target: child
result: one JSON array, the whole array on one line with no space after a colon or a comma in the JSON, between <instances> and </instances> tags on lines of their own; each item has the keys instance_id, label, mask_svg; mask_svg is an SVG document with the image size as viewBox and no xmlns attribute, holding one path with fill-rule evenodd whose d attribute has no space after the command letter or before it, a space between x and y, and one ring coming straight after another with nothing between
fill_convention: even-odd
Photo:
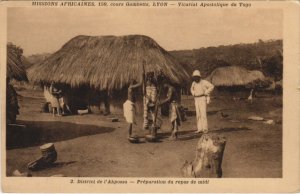
<instances>
[{"instance_id":1,"label":"child","mask_svg":"<svg viewBox=\"0 0 300 194\"><path fill-rule=\"evenodd\" d=\"M178 107L178 97L175 88L167 82L164 83L164 88L168 89L167 90L167 98L160 103L160 106L164 104L168 103L169 105L170 110L169 115L170 122L172 126L171 133L171 137L170 135L169 140L176 140L178 137L178 127L180 126L181 122L181 118Z\"/></svg>"},{"instance_id":2,"label":"child","mask_svg":"<svg viewBox=\"0 0 300 194\"><path fill-rule=\"evenodd\" d=\"M124 116L126 120L127 123L129 123L128 130L128 138L132 138L132 125L133 123L136 124L135 115L136 112L135 107L136 98L137 90L138 87L141 86L142 83L138 83L134 80L133 80L130 85L128 89L128 98L124 104L123 103Z\"/></svg>"},{"instance_id":3,"label":"child","mask_svg":"<svg viewBox=\"0 0 300 194\"><path fill-rule=\"evenodd\" d=\"M57 112L57 116L62 116L60 112L60 110L59 95L61 94L61 90L60 90L56 87L55 82L52 81L50 87L51 100L52 111L53 113L53 118L55 115L55 108Z\"/></svg>"}]
</instances>

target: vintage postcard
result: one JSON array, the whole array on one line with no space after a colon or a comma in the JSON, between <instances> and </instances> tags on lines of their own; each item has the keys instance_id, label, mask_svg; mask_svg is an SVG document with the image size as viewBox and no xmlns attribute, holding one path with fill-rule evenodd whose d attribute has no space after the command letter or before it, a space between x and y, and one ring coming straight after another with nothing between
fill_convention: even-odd
<instances>
[{"instance_id":1,"label":"vintage postcard","mask_svg":"<svg viewBox=\"0 0 300 194\"><path fill-rule=\"evenodd\" d=\"M121 1L33 1L19 0L15 1L0 1L1 97L1 183L3 192L177 192L185 193L221 192L300 192L299 112L300 6L298 1Z\"/></svg>"}]
</instances>

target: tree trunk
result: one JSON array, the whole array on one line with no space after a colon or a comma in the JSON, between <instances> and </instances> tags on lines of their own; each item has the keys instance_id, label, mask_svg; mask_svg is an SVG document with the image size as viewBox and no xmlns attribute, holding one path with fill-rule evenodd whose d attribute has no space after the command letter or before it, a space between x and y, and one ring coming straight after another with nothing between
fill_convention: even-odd
<instances>
[{"instance_id":1,"label":"tree trunk","mask_svg":"<svg viewBox=\"0 0 300 194\"><path fill-rule=\"evenodd\" d=\"M221 178L222 176L222 165L223 153L225 148L226 142L225 138L216 135L204 134L200 139L197 146L196 156L193 162L189 163L188 164L187 160L181 169L182 175L185 177L194 177L199 178L197 177L210 178Z\"/></svg>"}]
</instances>

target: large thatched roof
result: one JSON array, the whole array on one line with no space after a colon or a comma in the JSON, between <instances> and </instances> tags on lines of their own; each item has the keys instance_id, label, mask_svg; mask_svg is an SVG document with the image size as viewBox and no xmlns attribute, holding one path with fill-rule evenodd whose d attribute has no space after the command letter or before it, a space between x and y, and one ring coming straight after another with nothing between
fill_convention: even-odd
<instances>
[{"instance_id":1,"label":"large thatched roof","mask_svg":"<svg viewBox=\"0 0 300 194\"><path fill-rule=\"evenodd\" d=\"M11 43L8 43L7 46L7 77L18 80L19 81L28 81L28 79L26 73L25 68L23 64L21 59L22 55L22 49L16 46Z\"/></svg>"},{"instance_id":2,"label":"large thatched roof","mask_svg":"<svg viewBox=\"0 0 300 194\"><path fill-rule=\"evenodd\" d=\"M242 86L256 80L262 80L266 79L262 72L255 70L251 71L239 66L228 66L224 67L220 67L214 70L206 79L216 86Z\"/></svg>"},{"instance_id":3,"label":"large thatched roof","mask_svg":"<svg viewBox=\"0 0 300 194\"><path fill-rule=\"evenodd\" d=\"M154 71L156 75L161 71L174 83L180 84L189 81L189 76L182 66L165 50L157 44L154 40L149 37L141 35L134 35L115 37L117 36L85 36L81 35L73 38L68 42L59 50L39 64L32 66L29 70L29 76L30 80L36 83L41 82L48 82L53 81L68 84L72 86L79 86L83 84L100 89L117 90L122 88L128 84L133 78L138 81L142 81L142 65L145 60L145 72Z\"/></svg>"}]
</instances>

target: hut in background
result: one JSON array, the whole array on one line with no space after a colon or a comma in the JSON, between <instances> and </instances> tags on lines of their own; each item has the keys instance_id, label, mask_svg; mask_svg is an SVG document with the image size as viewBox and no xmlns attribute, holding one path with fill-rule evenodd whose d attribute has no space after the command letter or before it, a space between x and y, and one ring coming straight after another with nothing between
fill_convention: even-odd
<instances>
[{"instance_id":1,"label":"hut in background","mask_svg":"<svg viewBox=\"0 0 300 194\"><path fill-rule=\"evenodd\" d=\"M117 97L115 102L123 103L121 97L125 97L124 93L132 80L141 82L143 78L142 73L144 63L145 73L153 71L156 77L162 72L174 85L183 86L189 81L190 77L183 67L165 50L157 44L154 40L149 37L141 35L118 36L86 36L80 35L70 40L59 50L47 58L39 64L33 65L28 71L30 81L36 83L51 83L52 81L70 88L72 92L72 98L88 99L88 103L93 105L98 103L97 99L90 98L101 96L101 92L105 92Z\"/></svg>"},{"instance_id":2,"label":"hut in background","mask_svg":"<svg viewBox=\"0 0 300 194\"><path fill-rule=\"evenodd\" d=\"M262 72L255 70L251 71L239 66L227 66L225 67L216 68L206 79L216 86L223 86L227 87L236 86L244 86L258 79L262 80L266 79Z\"/></svg>"},{"instance_id":3,"label":"hut in background","mask_svg":"<svg viewBox=\"0 0 300 194\"><path fill-rule=\"evenodd\" d=\"M251 71L239 66L227 66L225 67L220 67L215 69L206 79L212 83L214 85L221 91L225 90L231 92L247 91L248 93L249 89L248 84L250 84L259 81L264 81L265 77L262 72L255 70Z\"/></svg>"},{"instance_id":4,"label":"hut in background","mask_svg":"<svg viewBox=\"0 0 300 194\"><path fill-rule=\"evenodd\" d=\"M11 85L10 80L24 81L28 81L28 80L24 66L21 59L23 50L20 48L16 46L11 43L7 43L7 73L6 78L7 76L6 83L6 118L7 124L15 123L17 114L19 114L19 108L17 94L13 86Z\"/></svg>"}]
</instances>

